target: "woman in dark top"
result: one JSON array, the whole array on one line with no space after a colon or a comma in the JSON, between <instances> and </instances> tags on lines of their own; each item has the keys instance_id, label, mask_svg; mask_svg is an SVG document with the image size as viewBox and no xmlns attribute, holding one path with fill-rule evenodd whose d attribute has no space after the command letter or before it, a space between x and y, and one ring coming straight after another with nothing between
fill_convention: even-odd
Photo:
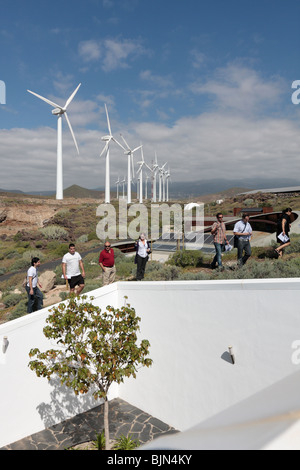
<instances>
[{"instance_id":1,"label":"woman in dark top","mask_svg":"<svg viewBox=\"0 0 300 470\"><path fill-rule=\"evenodd\" d=\"M291 221L290 217L292 213L292 209L290 208L286 208L288 209L283 210L280 219L278 220L277 229L277 241L281 245L276 249L275 250L279 257L283 257L283 249L290 245L289 230L290 232ZM278 237L282 234L287 236L289 238L285 241L282 240Z\"/></svg>"}]
</instances>

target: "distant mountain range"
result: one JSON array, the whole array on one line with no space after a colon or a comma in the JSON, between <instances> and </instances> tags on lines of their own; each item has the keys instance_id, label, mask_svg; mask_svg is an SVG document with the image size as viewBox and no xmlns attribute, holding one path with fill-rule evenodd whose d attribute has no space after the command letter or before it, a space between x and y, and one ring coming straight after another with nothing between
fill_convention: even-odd
<instances>
[{"instance_id":1,"label":"distant mountain range","mask_svg":"<svg viewBox=\"0 0 300 470\"><path fill-rule=\"evenodd\" d=\"M242 180L225 180L216 178L212 180L208 180L188 182L174 182L169 184L169 196L170 200L184 199L194 197L211 194L225 194L232 189L235 194L242 192L264 188L264 189L278 187L300 186L299 180L291 180L286 178L267 180L264 178L246 178ZM64 197L87 198L104 199L104 188L88 189L76 185L72 185L64 190ZM0 193L11 193L50 197L55 195L55 191L47 191L25 192L18 190L14 190L0 189ZM112 188L112 194L115 194L115 188Z\"/></svg>"}]
</instances>

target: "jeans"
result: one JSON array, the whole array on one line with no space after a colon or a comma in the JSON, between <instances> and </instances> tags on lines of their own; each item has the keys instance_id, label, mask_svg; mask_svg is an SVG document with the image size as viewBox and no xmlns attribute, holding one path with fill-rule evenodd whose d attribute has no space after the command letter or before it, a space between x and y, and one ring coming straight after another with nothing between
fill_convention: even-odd
<instances>
[{"instance_id":1,"label":"jeans","mask_svg":"<svg viewBox=\"0 0 300 470\"><path fill-rule=\"evenodd\" d=\"M211 264L212 267L214 268L216 265L217 262L220 268L222 265L222 255L221 257L222 249L222 244L214 242L215 250L216 250L216 254Z\"/></svg>"},{"instance_id":2,"label":"jeans","mask_svg":"<svg viewBox=\"0 0 300 470\"><path fill-rule=\"evenodd\" d=\"M30 295L30 289L27 285L26 288L28 298L27 313L31 313L35 311L39 310L43 308L43 293L40 291L38 287L33 288L34 295Z\"/></svg>"},{"instance_id":3,"label":"jeans","mask_svg":"<svg viewBox=\"0 0 300 470\"><path fill-rule=\"evenodd\" d=\"M238 242L238 248L237 246L238 252L237 256L238 260L238 265L241 266L245 264L250 256L251 256L251 247L250 242L249 240L245 240L239 239ZM244 251L244 255L243 257L243 253Z\"/></svg>"}]
</instances>

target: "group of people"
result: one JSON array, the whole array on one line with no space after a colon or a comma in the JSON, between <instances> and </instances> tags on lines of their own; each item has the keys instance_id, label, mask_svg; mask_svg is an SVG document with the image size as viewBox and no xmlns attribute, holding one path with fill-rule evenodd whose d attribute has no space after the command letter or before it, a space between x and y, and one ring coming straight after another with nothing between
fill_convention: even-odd
<instances>
[{"instance_id":1,"label":"group of people","mask_svg":"<svg viewBox=\"0 0 300 470\"><path fill-rule=\"evenodd\" d=\"M252 237L252 228L249 222L250 217L248 213L242 213L242 219L236 223L233 230L234 238L234 245L237 249L237 263L239 267L243 266L247 261L251 255L251 246L250 241ZM214 269L218 266L219 270L223 270L222 259L222 252L226 250L226 245L231 248L226 233L226 227L224 222L222 213L218 213L216 216L216 221L213 225L211 231L213 238L216 253L210 267ZM290 240L289 235L291 224L291 220L292 208L286 208L278 219L277 225L276 240L281 245L274 250L277 256L282 258L284 249L290 245Z\"/></svg>"},{"instance_id":2,"label":"group of people","mask_svg":"<svg viewBox=\"0 0 300 470\"><path fill-rule=\"evenodd\" d=\"M62 263L62 276L68 284L70 289L70 294L75 293L79 296L85 286L85 272L83 262L80 254L76 251L75 244L70 243L68 252L63 256ZM25 288L28 296L27 313L31 313L42 308L43 308L43 299L42 286L38 279L38 269L40 266L40 258L34 257L31 262L31 267L28 269ZM99 262L102 272L102 284L105 286L115 282L116 272L114 251L109 241L105 241L104 249L100 252ZM143 232L135 243L136 254L135 259L137 266L136 280L140 281L144 278L146 265L151 251L150 244Z\"/></svg>"},{"instance_id":3,"label":"group of people","mask_svg":"<svg viewBox=\"0 0 300 470\"><path fill-rule=\"evenodd\" d=\"M85 284L85 272L83 262L73 243L69 244L69 252L64 255L62 261L62 276L68 284L70 289L70 293L80 294L84 288ZM237 263L239 267L243 266L247 261L251 255L251 246L250 242L252 235L252 228L249 222L249 213L244 213L241 220L236 223L233 230L235 240L234 245L237 249ZM43 293L41 292L42 286L39 282L38 277L38 269L40 265L40 258L34 257L28 270L25 289L28 295L28 303L27 312L31 313L43 307ZM224 222L222 213L218 213L216 217L216 221L213 225L211 231L215 248L215 255L211 264L212 269L218 268L223 270L222 259L222 252L227 249L231 249L226 233L226 227ZM103 286L108 285L114 282L116 275L115 258L114 251L109 241L105 241L104 249L100 253L99 260L99 264L102 270L102 276ZM290 245L290 240L289 235L291 224L291 219L292 209L288 208L283 211L281 216L278 220L277 229L277 242L281 245L275 251L278 257L282 257L284 249ZM143 232L135 243L136 256L135 257L135 262L137 266L136 280L140 281L144 278L146 265L151 251L150 244Z\"/></svg>"}]
</instances>

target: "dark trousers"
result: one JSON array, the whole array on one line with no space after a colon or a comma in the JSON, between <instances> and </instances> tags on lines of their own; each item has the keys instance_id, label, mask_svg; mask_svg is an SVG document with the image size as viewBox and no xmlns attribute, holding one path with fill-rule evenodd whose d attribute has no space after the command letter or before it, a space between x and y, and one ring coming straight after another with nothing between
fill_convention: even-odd
<instances>
[{"instance_id":1,"label":"dark trousers","mask_svg":"<svg viewBox=\"0 0 300 470\"><path fill-rule=\"evenodd\" d=\"M238 252L238 256L237 254L238 261L238 265L241 266L245 264L250 256L251 256L251 248L250 241L244 240L239 239L238 242L238 248L237 246ZM244 251L244 256L243 254Z\"/></svg>"},{"instance_id":2,"label":"dark trousers","mask_svg":"<svg viewBox=\"0 0 300 470\"><path fill-rule=\"evenodd\" d=\"M142 280L144 277L145 272L146 264L148 260L148 256L144 258L138 255L137 255L136 259L137 263L137 272L136 279L138 280Z\"/></svg>"},{"instance_id":3,"label":"dark trousers","mask_svg":"<svg viewBox=\"0 0 300 470\"><path fill-rule=\"evenodd\" d=\"M43 294L38 287L33 288L34 295L30 295L30 289L27 285L26 288L28 298L27 313L31 313L35 311L39 310L43 308Z\"/></svg>"}]
</instances>

